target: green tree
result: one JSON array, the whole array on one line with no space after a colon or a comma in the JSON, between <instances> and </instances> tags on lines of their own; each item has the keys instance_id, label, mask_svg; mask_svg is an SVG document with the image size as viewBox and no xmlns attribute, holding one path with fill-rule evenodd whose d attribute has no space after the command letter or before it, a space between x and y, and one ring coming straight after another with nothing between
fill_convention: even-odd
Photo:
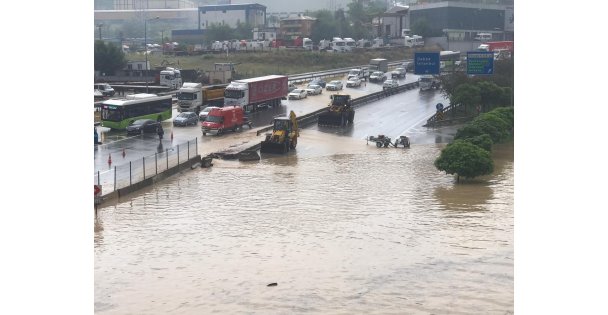
<instances>
[{"instance_id":1,"label":"green tree","mask_svg":"<svg viewBox=\"0 0 608 315\"><path fill-rule=\"evenodd\" d=\"M463 140L469 138L476 137L485 134L485 132L481 129L480 128L469 123L470 124L467 124L463 127L458 129L455 136L454 135L454 140Z\"/></svg>"},{"instance_id":2,"label":"green tree","mask_svg":"<svg viewBox=\"0 0 608 315\"><path fill-rule=\"evenodd\" d=\"M480 91L479 87L468 83L459 85L455 90L454 93L450 99L450 104L457 106L463 106L465 113L471 112L471 109L476 107L481 101Z\"/></svg>"},{"instance_id":3,"label":"green tree","mask_svg":"<svg viewBox=\"0 0 608 315\"><path fill-rule=\"evenodd\" d=\"M507 129L506 123L500 119L496 116L481 116L476 119L470 124L482 130L485 134L489 135L494 143L499 143L503 141L509 137L509 132Z\"/></svg>"},{"instance_id":4,"label":"green tree","mask_svg":"<svg viewBox=\"0 0 608 315\"><path fill-rule=\"evenodd\" d=\"M251 39L253 38L252 27L249 25L245 23L237 23L237 25L233 32L234 36L238 39Z\"/></svg>"},{"instance_id":5,"label":"green tree","mask_svg":"<svg viewBox=\"0 0 608 315\"><path fill-rule=\"evenodd\" d=\"M475 84L480 90L481 103L483 112L487 112L494 108L498 106L506 105L502 103L504 99L504 92L503 88L499 87L495 83L488 81L482 81Z\"/></svg>"},{"instance_id":6,"label":"green tree","mask_svg":"<svg viewBox=\"0 0 608 315\"><path fill-rule=\"evenodd\" d=\"M206 32L206 38L208 42L220 41L229 40L233 38L233 29L226 25L214 23L209 26Z\"/></svg>"},{"instance_id":7,"label":"green tree","mask_svg":"<svg viewBox=\"0 0 608 315\"><path fill-rule=\"evenodd\" d=\"M492 147L493 142L489 135L485 134L482 134L477 136L464 139L463 140L471 143L485 150L490 152Z\"/></svg>"},{"instance_id":8,"label":"green tree","mask_svg":"<svg viewBox=\"0 0 608 315\"><path fill-rule=\"evenodd\" d=\"M102 41L96 40L94 50L94 70L99 71L108 75L114 75L115 71L122 69L126 66L127 62L126 58L121 48L112 43L107 44Z\"/></svg>"},{"instance_id":9,"label":"green tree","mask_svg":"<svg viewBox=\"0 0 608 315\"><path fill-rule=\"evenodd\" d=\"M432 35L432 31L426 18L421 18L417 20L416 20L412 26L411 27L413 34L416 34L425 37L429 37Z\"/></svg>"},{"instance_id":10,"label":"green tree","mask_svg":"<svg viewBox=\"0 0 608 315\"><path fill-rule=\"evenodd\" d=\"M496 115L506 122L512 129L514 125L514 111L513 107L500 107L490 112L491 113Z\"/></svg>"},{"instance_id":11,"label":"green tree","mask_svg":"<svg viewBox=\"0 0 608 315\"><path fill-rule=\"evenodd\" d=\"M437 169L441 171L445 171L448 174L457 174L457 182L459 182L460 175L466 178L472 178L483 175L492 174L494 167L494 165L489 152L467 141L461 140L457 140L442 150L440 157L435 160L434 164Z\"/></svg>"},{"instance_id":12,"label":"green tree","mask_svg":"<svg viewBox=\"0 0 608 315\"><path fill-rule=\"evenodd\" d=\"M319 10L311 13L311 15L317 19L315 23L312 28L311 34L311 38L314 42L318 42L323 39L331 40L334 36L338 35L336 22L332 14L329 10Z\"/></svg>"}]
</instances>

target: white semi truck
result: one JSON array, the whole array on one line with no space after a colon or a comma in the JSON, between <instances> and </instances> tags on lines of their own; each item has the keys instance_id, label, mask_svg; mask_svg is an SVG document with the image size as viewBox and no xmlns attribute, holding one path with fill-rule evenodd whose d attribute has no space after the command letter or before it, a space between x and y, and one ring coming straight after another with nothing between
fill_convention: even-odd
<instances>
[{"instance_id":1,"label":"white semi truck","mask_svg":"<svg viewBox=\"0 0 608 315\"><path fill-rule=\"evenodd\" d=\"M204 108L208 106L216 106L220 107L223 106L224 98L224 92L226 85L204 86L201 83L185 82L176 94L178 99L178 112L194 112L199 113Z\"/></svg>"},{"instance_id":2,"label":"white semi truck","mask_svg":"<svg viewBox=\"0 0 608 315\"><path fill-rule=\"evenodd\" d=\"M182 81L181 74L180 70L174 68L168 67L164 70L161 70L160 73L160 82L159 82L161 86L167 86L171 88L172 89L177 89L181 87L182 85Z\"/></svg>"}]
</instances>

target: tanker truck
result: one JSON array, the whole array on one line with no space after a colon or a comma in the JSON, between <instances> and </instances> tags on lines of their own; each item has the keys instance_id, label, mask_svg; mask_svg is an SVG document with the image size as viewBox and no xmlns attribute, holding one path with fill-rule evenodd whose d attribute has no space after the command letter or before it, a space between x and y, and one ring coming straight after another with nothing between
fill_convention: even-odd
<instances>
[{"instance_id":1,"label":"tanker truck","mask_svg":"<svg viewBox=\"0 0 608 315\"><path fill-rule=\"evenodd\" d=\"M253 112L273 106L279 106L282 99L285 99L288 94L288 77L280 75L269 75L267 76L240 80L232 81L226 88L224 92L224 106L241 106L246 113Z\"/></svg>"}]
</instances>

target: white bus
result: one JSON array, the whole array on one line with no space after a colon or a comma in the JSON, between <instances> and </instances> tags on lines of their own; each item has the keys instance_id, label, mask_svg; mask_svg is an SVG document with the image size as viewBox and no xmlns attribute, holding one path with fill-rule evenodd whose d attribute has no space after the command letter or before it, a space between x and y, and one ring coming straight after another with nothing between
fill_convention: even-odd
<instances>
[{"instance_id":1,"label":"white bus","mask_svg":"<svg viewBox=\"0 0 608 315\"><path fill-rule=\"evenodd\" d=\"M101 122L102 126L118 130L123 130L134 121L140 119L152 119L160 122L172 117L172 95L160 96L152 94L141 93L129 95L122 99L113 99L104 101L101 105Z\"/></svg>"}]
</instances>

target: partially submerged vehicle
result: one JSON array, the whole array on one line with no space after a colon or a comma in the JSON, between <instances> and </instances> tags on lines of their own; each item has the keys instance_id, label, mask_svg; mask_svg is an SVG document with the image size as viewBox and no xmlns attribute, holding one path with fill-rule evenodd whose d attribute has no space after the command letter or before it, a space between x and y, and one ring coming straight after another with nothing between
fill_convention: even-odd
<instances>
[{"instance_id":1,"label":"partially submerged vehicle","mask_svg":"<svg viewBox=\"0 0 608 315\"><path fill-rule=\"evenodd\" d=\"M355 112L353 108L352 109L351 96L349 95L344 95L336 94L330 96L331 102L326 112L324 112L318 115L318 125L343 126L353 123L354 119Z\"/></svg>"},{"instance_id":2,"label":"partially submerged vehicle","mask_svg":"<svg viewBox=\"0 0 608 315\"><path fill-rule=\"evenodd\" d=\"M391 140L391 138L381 134L382 135L374 136L370 136L366 138L366 144L369 144L369 142L375 142L377 147L379 148L384 147L388 147L390 146L397 147L400 145L404 148L409 148L410 146L410 142L408 137L404 135L400 136L396 139L394 143Z\"/></svg>"},{"instance_id":3,"label":"partially submerged vehicle","mask_svg":"<svg viewBox=\"0 0 608 315\"><path fill-rule=\"evenodd\" d=\"M299 133L297 121L295 113L291 110L289 117L278 117L274 119L272 133L266 133L265 138L261 143L260 148L260 153L286 154L290 149L295 149L297 144L297 138L299 137Z\"/></svg>"}]
</instances>

